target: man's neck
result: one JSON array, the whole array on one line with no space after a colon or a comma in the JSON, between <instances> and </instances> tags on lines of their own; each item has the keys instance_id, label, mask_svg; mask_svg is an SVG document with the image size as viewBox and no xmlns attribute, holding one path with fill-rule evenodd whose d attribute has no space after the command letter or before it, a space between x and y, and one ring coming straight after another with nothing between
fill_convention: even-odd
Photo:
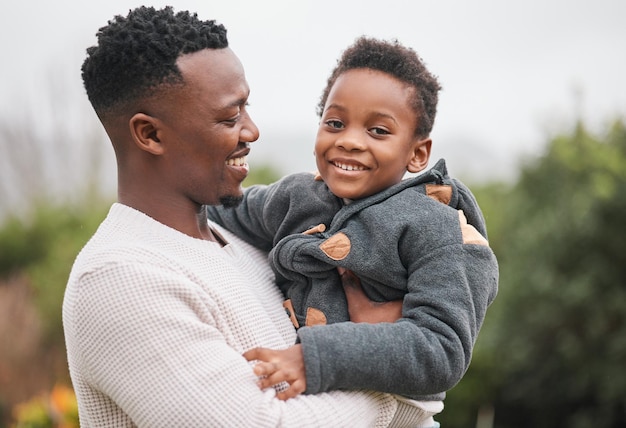
<instances>
[{"instance_id":1,"label":"man's neck","mask_svg":"<svg viewBox=\"0 0 626 428\"><path fill-rule=\"evenodd\" d=\"M143 213L157 221L169 227L194 238L220 243L223 247L226 243L225 239L210 227L208 223L206 211L203 206L192 202L188 200L182 201L173 201L166 198L153 197L145 194L139 195L118 191L118 201Z\"/></svg>"}]
</instances>

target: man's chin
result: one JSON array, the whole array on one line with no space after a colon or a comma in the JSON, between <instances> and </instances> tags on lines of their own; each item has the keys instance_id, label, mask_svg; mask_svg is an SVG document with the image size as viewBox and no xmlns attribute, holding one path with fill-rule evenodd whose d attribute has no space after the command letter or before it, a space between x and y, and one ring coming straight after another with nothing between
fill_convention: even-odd
<instances>
[{"instance_id":1,"label":"man's chin","mask_svg":"<svg viewBox=\"0 0 626 428\"><path fill-rule=\"evenodd\" d=\"M233 208L237 206L242 202L243 198L243 196L239 195L241 196L225 196L221 198L220 199L220 204L226 208Z\"/></svg>"}]
</instances>

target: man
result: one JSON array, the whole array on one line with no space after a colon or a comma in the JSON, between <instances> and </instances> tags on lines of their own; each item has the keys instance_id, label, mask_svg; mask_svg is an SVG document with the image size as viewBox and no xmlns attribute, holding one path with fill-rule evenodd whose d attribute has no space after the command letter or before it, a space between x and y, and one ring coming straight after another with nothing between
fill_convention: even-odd
<instances>
[{"instance_id":1,"label":"man","mask_svg":"<svg viewBox=\"0 0 626 428\"><path fill-rule=\"evenodd\" d=\"M118 163L118 201L76 260L69 279L63 307L63 317L70 372L78 400L81 426L306 426L409 426L419 418L419 410L388 394L372 392L337 392L299 397L286 401L277 400L275 390L260 390L250 364L241 355L254 347L285 349L295 341L295 332L282 307L282 296L274 284L266 256L225 231L212 227L207 221L203 204L235 205L242 196L241 183L247 174L246 155L259 134L246 109L249 90L241 64L229 47L224 27L186 12L140 7L112 20L98 32L98 45L88 49L88 56L83 65L83 78L87 94L113 145Z\"/></svg>"}]
</instances>

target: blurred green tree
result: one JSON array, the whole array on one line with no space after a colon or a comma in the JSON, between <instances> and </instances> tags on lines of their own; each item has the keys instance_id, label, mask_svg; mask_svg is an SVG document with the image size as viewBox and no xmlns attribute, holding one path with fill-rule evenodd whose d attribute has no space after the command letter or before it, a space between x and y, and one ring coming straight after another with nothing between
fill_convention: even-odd
<instances>
[{"instance_id":1,"label":"blurred green tree","mask_svg":"<svg viewBox=\"0 0 626 428\"><path fill-rule=\"evenodd\" d=\"M580 122L570 135L558 136L551 141L544 155L524 167L519 180L508 197L502 198L497 249L501 268L500 294L491 325L493 359L504 366L498 369L494 401L495 427L622 427L626 425L626 378L623 374L626 364L626 226L626 129L623 122L617 120L601 138L591 135Z\"/></svg>"},{"instance_id":2,"label":"blurred green tree","mask_svg":"<svg viewBox=\"0 0 626 428\"><path fill-rule=\"evenodd\" d=\"M500 288L498 297L490 309L476 346L473 361L464 379L448 395L445 412L437 419L446 427L508 428L527 427L543 428L626 427L626 377L622 376L626 365L626 226L626 129L623 121L618 120L600 137L592 136L580 122L569 134L557 136L550 141L543 155L526 163L517 182L511 185L493 183L473 188L487 219L490 243L499 259L500 269Z\"/></svg>"},{"instance_id":3,"label":"blurred green tree","mask_svg":"<svg viewBox=\"0 0 626 428\"><path fill-rule=\"evenodd\" d=\"M256 184L269 184L276 181L281 178L282 175L273 167L269 165L252 165L250 168L250 172L242 184L243 187L247 187Z\"/></svg>"}]
</instances>

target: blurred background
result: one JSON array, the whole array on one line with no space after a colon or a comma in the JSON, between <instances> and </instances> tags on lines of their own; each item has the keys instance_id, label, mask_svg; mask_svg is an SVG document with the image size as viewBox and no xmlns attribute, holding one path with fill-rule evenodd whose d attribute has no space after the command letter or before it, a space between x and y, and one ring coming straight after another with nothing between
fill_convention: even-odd
<instances>
[{"instance_id":1,"label":"blurred background","mask_svg":"<svg viewBox=\"0 0 626 428\"><path fill-rule=\"evenodd\" d=\"M433 136L432 162L446 157L451 174L466 181L474 191L486 215L490 241L501 263L500 291L486 318L470 369L461 383L450 392L440 421L444 427L626 427L626 196L626 24L626 2L619 0L436 1L411 0L192 1L150 2L115 0L93 2L37 0L5 3L0 19L2 63L0 70L0 426L72 426L76 421L76 410L66 365L60 310L64 289L73 259L102 219L115 196L115 168L113 152L85 96L79 72L87 47L96 43L95 32L114 16L142 4L195 11L203 19L216 19L228 27L230 45L243 62L252 91L250 113L262 132L248 159L253 170L246 184L272 181L291 172L314 169L313 144L317 126L316 105L327 78L341 52L360 34L397 40L416 50L443 85Z\"/></svg>"}]
</instances>

